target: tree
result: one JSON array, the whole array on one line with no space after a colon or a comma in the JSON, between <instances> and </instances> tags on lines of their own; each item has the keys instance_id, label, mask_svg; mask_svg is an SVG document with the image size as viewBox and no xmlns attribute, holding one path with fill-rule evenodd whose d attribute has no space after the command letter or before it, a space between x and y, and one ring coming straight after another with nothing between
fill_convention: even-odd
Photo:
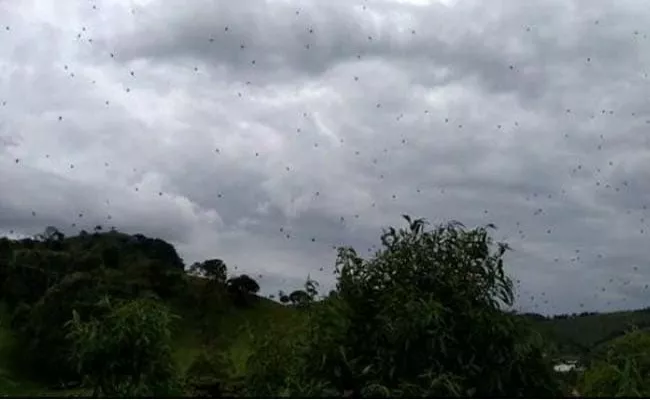
<instances>
[{"instance_id":1,"label":"tree","mask_svg":"<svg viewBox=\"0 0 650 400\"><path fill-rule=\"evenodd\" d=\"M243 274L234 278L228 279L227 284L228 288L233 292L246 293L252 294L257 293L260 289L259 284L252 278L245 274Z\"/></svg>"},{"instance_id":2,"label":"tree","mask_svg":"<svg viewBox=\"0 0 650 400\"><path fill-rule=\"evenodd\" d=\"M48 227L40 240L18 240L0 239L0 297L12 314L12 324L21 353L21 363L34 379L52 384L77 381L79 377L67 357L72 345L62 329L74 309L82 316L82 321L93 318L101 318L101 308L96 305L101 296L108 295L113 299L131 299L154 293L164 300L173 302L187 292L185 272L180 259L172 246L162 241L149 239L145 237L134 237L116 232L101 235L59 239L54 228Z\"/></svg>"},{"instance_id":3,"label":"tree","mask_svg":"<svg viewBox=\"0 0 650 400\"><path fill-rule=\"evenodd\" d=\"M35 236L36 240L42 241L46 243L46 247L50 248L51 250L60 251L64 250L64 245L63 240L65 239L65 235L57 228L53 226L47 226L44 232Z\"/></svg>"},{"instance_id":4,"label":"tree","mask_svg":"<svg viewBox=\"0 0 650 400\"><path fill-rule=\"evenodd\" d=\"M248 304L248 300L251 294L257 293L260 289L259 284L252 278L245 274L232 278L228 279L226 283L229 293L234 296L235 302L239 305L244 305Z\"/></svg>"},{"instance_id":5,"label":"tree","mask_svg":"<svg viewBox=\"0 0 650 400\"><path fill-rule=\"evenodd\" d=\"M39 235L39 238L46 241L62 241L65 237L65 235L57 228L53 226L49 226L45 229L44 233Z\"/></svg>"},{"instance_id":6,"label":"tree","mask_svg":"<svg viewBox=\"0 0 650 400\"><path fill-rule=\"evenodd\" d=\"M76 364L79 372L93 389L93 397L103 396L116 397L170 397L179 394L178 382L172 356L170 326L175 317L161 304L150 299L138 299L113 306L108 298L103 303L107 309L107 315L103 318L83 322L79 314L74 310L72 319L67 323L68 337L73 343L72 358Z\"/></svg>"},{"instance_id":7,"label":"tree","mask_svg":"<svg viewBox=\"0 0 650 400\"><path fill-rule=\"evenodd\" d=\"M283 304L286 304L290 302L290 298L289 297L284 291L280 290L278 293L278 297L279 301Z\"/></svg>"},{"instance_id":8,"label":"tree","mask_svg":"<svg viewBox=\"0 0 650 400\"><path fill-rule=\"evenodd\" d=\"M19 339L23 349L25 363L36 377L49 383L54 383L58 381L73 381L78 379L78 375L67 356L70 350L70 344L65 331L61 329L68 320L73 309L78 309L84 316L92 313L99 298L97 289L98 283L90 273L84 272L76 272L65 277L62 281L48 289L38 302L31 307L24 306L19 314L17 309L14 315L15 321L15 327L20 334Z\"/></svg>"},{"instance_id":9,"label":"tree","mask_svg":"<svg viewBox=\"0 0 650 400\"><path fill-rule=\"evenodd\" d=\"M212 283L216 283L225 284L226 280L226 275L227 271L226 264L222 260L218 259L211 259L201 262L196 262L190 266L190 272L199 276L209 279Z\"/></svg>"},{"instance_id":10,"label":"tree","mask_svg":"<svg viewBox=\"0 0 650 400\"><path fill-rule=\"evenodd\" d=\"M310 298L307 292L303 290L294 290L288 297L289 301L294 305L302 305L307 303L310 299Z\"/></svg>"},{"instance_id":11,"label":"tree","mask_svg":"<svg viewBox=\"0 0 650 400\"><path fill-rule=\"evenodd\" d=\"M306 282L304 286L305 290L304 290L308 297L308 301L313 302L318 294L318 289L317 289L319 285L317 281L313 280L309 275Z\"/></svg>"},{"instance_id":12,"label":"tree","mask_svg":"<svg viewBox=\"0 0 650 400\"><path fill-rule=\"evenodd\" d=\"M340 248L336 266L336 293L310 308L308 327L294 341L295 354L284 380L274 382L275 395L310 397L326 395L361 397L522 397L526 396L545 397L560 395L560 387L552 369L551 360L544 357L543 342L527 322L503 310L513 303L512 281L504 274L502 258L508 247L504 244L494 244L488 233L489 226L466 230L461 224L453 222L425 232L426 221L405 216L408 228L385 230L381 238L383 247L372 259L364 260L351 248Z\"/></svg>"}]
</instances>

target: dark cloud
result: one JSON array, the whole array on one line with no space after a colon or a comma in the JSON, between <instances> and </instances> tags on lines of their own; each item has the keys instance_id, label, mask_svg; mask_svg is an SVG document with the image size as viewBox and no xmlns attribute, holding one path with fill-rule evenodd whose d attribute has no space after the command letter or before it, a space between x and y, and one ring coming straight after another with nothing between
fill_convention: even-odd
<instances>
[{"instance_id":1,"label":"dark cloud","mask_svg":"<svg viewBox=\"0 0 650 400\"><path fill-rule=\"evenodd\" d=\"M0 3L0 197L0 231L33 234L52 224L70 233L100 225L160 237L175 243L187 263L217 256L234 268L258 276L266 293L299 287L309 273L328 287L336 254L331 246L352 244L362 255L375 250L383 226L401 224L400 214L427 217L433 224L458 219L468 226L495 223L495 238L509 241L514 250L508 257L508 269L519 281L519 308L548 312L647 306L649 192L647 84L650 59L645 30L650 12L637 1L608 2L430 1L247 1L236 4L204 1L68 2L55 8L43 2Z\"/></svg>"}]
</instances>

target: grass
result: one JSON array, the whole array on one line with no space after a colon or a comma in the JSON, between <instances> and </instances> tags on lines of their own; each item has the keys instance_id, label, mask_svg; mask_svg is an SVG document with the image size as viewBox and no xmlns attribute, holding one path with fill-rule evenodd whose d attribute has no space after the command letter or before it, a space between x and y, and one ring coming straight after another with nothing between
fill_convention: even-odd
<instances>
[{"instance_id":1,"label":"grass","mask_svg":"<svg viewBox=\"0 0 650 400\"><path fill-rule=\"evenodd\" d=\"M203 335L197 322L187 317L181 322L181 326L174 338L175 346L174 356L180 371L185 371L191 364L195 357L201 353L204 343L208 342L224 352L226 357L230 359L233 369L231 373L235 376L241 376L245 373L247 361L251 353L254 337L262 335L268 330L270 325L281 325L294 323L298 315L294 309L281 305L265 298L254 297L251 306L240 308L231 305L219 313L215 312L207 317L207 330L215 334Z\"/></svg>"},{"instance_id":2,"label":"grass","mask_svg":"<svg viewBox=\"0 0 650 400\"><path fill-rule=\"evenodd\" d=\"M214 301L215 307L207 307L207 314L205 318L207 331L211 333L206 336L201 334L201 326L197 323L198 318L186 307L177 307L176 314L185 316L175 338L176 347L175 352L175 359L181 371L185 371L191 364L194 359L202 350L204 342L209 342L218 348L222 349L233 365L233 376L241 376L245 373L247 361L252 351L253 337L264 335L271 325L287 326L298 321L299 315L293 308L285 306L263 297L253 296L249 299L251 305L244 307L235 307L225 296L221 300L222 306L218 306L219 300ZM199 293L205 289L206 280L188 275L188 283L192 292ZM225 289L221 288L221 295L225 295Z\"/></svg>"}]
</instances>

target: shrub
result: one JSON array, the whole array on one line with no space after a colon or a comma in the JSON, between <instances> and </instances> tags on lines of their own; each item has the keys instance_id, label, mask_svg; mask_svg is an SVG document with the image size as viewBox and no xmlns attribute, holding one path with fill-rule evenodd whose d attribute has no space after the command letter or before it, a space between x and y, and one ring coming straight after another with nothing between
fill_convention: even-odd
<instances>
[{"instance_id":1,"label":"shrub","mask_svg":"<svg viewBox=\"0 0 650 400\"><path fill-rule=\"evenodd\" d=\"M230 375L230 369L232 366L228 357L222 353L204 349L195 359L185 373L185 378L186 394L194 398L222 398L228 390L228 386Z\"/></svg>"},{"instance_id":2,"label":"shrub","mask_svg":"<svg viewBox=\"0 0 650 400\"><path fill-rule=\"evenodd\" d=\"M75 311L72 319L67 325L69 332L68 337L73 344L72 358L84 380L93 390L94 396L127 397L165 397L177 395L181 392L172 358L170 325L174 317L163 305L151 299L140 299L129 301L113 306L107 298L103 304L109 310L105 318L82 322L79 314Z\"/></svg>"},{"instance_id":3,"label":"shrub","mask_svg":"<svg viewBox=\"0 0 650 400\"><path fill-rule=\"evenodd\" d=\"M425 231L425 220L413 220L405 216L409 226L405 229L387 229L382 236L383 248L370 260L361 259L351 247L338 249L336 294L309 306L307 327L294 337L269 337L266 346L261 346L256 359L266 363L251 371L251 380L255 387L264 389L255 394L262 397L279 395L309 397L333 396L374 397L495 397L545 397L561 395L560 385L553 372L551 362L543 354L545 346L524 320L503 310L513 302L512 283L504 272L502 258L508 247L500 243L494 246L486 226L467 231L457 222Z\"/></svg>"},{"instance_id":4,"label":"shrub","mask_svg":"<svg viewBox=\"0 0 650 400\"><path fill-rule=\"evenodd\" d=\"M634 330L614 340L598 352L584 373L580 382L580 394L587 397L650 397L650 382L647 378L650 373L650 333L646 331Z\"/></svg>"}]
</instances>

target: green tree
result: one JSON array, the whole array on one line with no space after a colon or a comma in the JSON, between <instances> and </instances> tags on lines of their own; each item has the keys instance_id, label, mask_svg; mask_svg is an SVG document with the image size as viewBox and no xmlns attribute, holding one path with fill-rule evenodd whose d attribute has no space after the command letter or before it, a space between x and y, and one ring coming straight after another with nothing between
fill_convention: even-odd
<instances>
[{"instance_id":1,"label":"green tree","mask_svg":"<svg viewBox=\"0 0 650 400\"><path fill-rule=\"evenodd\" d=\"M290 298L289 297L284 291L280 290L278 293L278 297L279 301L283 304L286 304L290 302Z\"/></svg>"},{"instance_id":2,"label":"green tree","mask_svg":"<svg viewBox=\"0 0 650 400\"><path fill-rule=\"evenodd\" d=\"M65 237L65 235L57 228L53 226L47 226L43 233L38 235L37 236L38 239L46 241L51 241L62 242Z\"/></svg>"},{"instance_id":3,"label":"green tree","mask_svg":"<svg viewBox=\"0 0 650 400\"><path fill-rule=\"evenodd\" d=\"M227 270L226 264L222 260L218 259L211 259L201 262L196 262L190 266L190 272L197 275L205 278L216 284L226 284Z\"/></svg>"},{"instance_id":4,"label":"green tree","mask_svg":"<svg viewBox=\"0 0 650 400\"><path fill-rule=\"evenodd\" d=\"M14 324L20 334L19 338L23 352L24 362L34 376L49 383L56 383L60 381L72 381L79 378L73 366L69 361L67 355L70 350L70 343L63 328L74 308L86 315L92 314L96 308L96 304L102 292L98 290L98 280L88 272L77 272L67 276L60 282L49 289L42 298L31 307L25 305L16 309L14 315Z\"/></svg>"},{"instance_id":5,"label":"green tree","mask_svg":"<svg viewBox=\"0 0 650 400\"><path fill-rule=\"evenodd\" d=\"M305 304L309 302L310 298L307 292L303 290L294 290L288 297L290 302L294 305L301 305Z\"/></svg>"},{"instance_id":6,"label":"green tree","mask_svg":"<svg viewBox=\"0 0 650 400\"><path fill-rule=\"evenodd\" d=\"M227 280L227 285L231 290L239 292L250 293L257 293L260 289L259 284L252 278L245 274Z\"/></svg>"},{"instance_id":7,"label":"green tree","mask_svg":"<svg viewBox=\"0 0 650 400\"><path fill-rule=\"evenodd\" d=\"M72 358L85 381L93 390L94 397L102 396L119 397L167 397L179 394L179 383L172 358L170 326L175 317L160 303L150 299L139 299L122 303L114 307L107 298L103 304L108 310L107 315L100 319L94 318L86 322L82 321L79 313L73 311L73 318L65 325L69 329L68 337L73 344Z\"/></svg>"},{"instance_id":8,"label":"green tree","mask_svg":"<svg viewBox=\"0 0 650 400\"><path fill-rule=\"evenodd\" d=\"M260 288L258 283L252 278L245 274L229 279L226 282L228 291L233 297L237 305L248 305L252 294L259 292Z\"/></svg>"},{"instance_id":9,"label":"green tree","mask_svg":"<svg viewBox=\"0 0 650 400\"><path fill-rule=\"evenodd\" d=\"M336 294L310 306L308 326L293 340L294 357L284 371L286 378L281 379L267 371L263 373L274 378L271 392L307 397L327 395L362 397L520 397L527 396L544 397L560 395L560 388L550 361L543 356L544 348L540 338L523 319L503 310L513 302L512 283L503 270L503 256L508 247L504 244L494 244L486 226L468 230L458 223L450 223L425 232L426 221L404 217L410 226L397 230L389 227L382 236L383 247L371 260L364 260L351 248L340 248L336 266L337 282ZM269 369L281 368L270 364Z\"/></svg>"}]
</instances>

